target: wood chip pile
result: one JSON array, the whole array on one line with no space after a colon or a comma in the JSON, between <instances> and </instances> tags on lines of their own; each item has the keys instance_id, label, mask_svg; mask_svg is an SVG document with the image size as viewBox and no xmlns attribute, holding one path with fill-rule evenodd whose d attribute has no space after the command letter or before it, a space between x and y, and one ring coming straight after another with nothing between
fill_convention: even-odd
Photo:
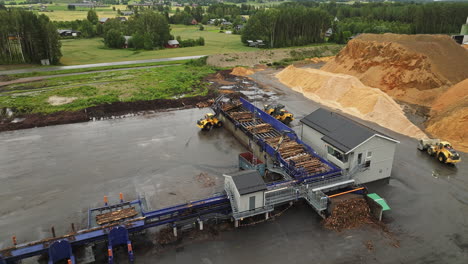
<instances>
[{"instance_id":1,"label":"wood chip pile","mask_svg":"<svg viewBox=\"0 0 468 264\"><path fill-rule=\"evenodd\" d=\"M136 216L138 214L134 207L129 207L131 208L125 208L123 209L96 215L96 223L99 225L107 224L113 222L132 217Z\"/></svg>"},{"instance_id":2,"label":"wood chip pile","mask_svg":"<svg viewBox=\"0 0 468 264\"><path fill-rule=\"evenodd\" d=\"M357 198L353 199L350 199L339 202L334 208L330 217L329 217L323 221L324 228L331 229L336 231L340 231L344 229L350 229L358 227L363 224L370 223L374 222L370 213L370 208L365 199L361 198Z\"/></svg>"},{"instance_id":3,"label":"wood chip pile","mask_svg":"<svg viewBox=\"0 0 468 264\"><path fill-rule=\"evenodd\" d=\"M306 152L304 146L286 137L279 146L278 151L283 159L287 161L292 161L295 165L296 168L304 168L309 175L326 172L329 169L327 165L321 162L318 158L313 156ZM274 137L265 139L266 143L273 147L275 149L277 148L280 141L281 137Z\"/></svg>"},{"instance_id":4,"label":"wood chip pile","mask_svg":"<svg viewBox=\"0 0 468 264\"><path fill-rule=\"evenodd\" d=\"M273 129L271 125L266 123L262 123L262 124L250 126L247 126L246 129L255 134L267 133L272 131Z\"/></svg>"}]
</instances>

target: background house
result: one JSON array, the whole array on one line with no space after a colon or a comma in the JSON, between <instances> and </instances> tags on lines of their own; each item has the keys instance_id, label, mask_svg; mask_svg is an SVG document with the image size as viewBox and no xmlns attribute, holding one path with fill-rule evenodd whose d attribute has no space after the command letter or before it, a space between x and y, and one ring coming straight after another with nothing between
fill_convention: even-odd
<instances>
[{"instance_id":1,"label":"background house","mask_svg":"<svg viewBox=\"0 0 468 264\"><path fill-rule=\"evenodd\" d=\"M361 183L365 183L384 179L388 180L391 175L391 173L396 145L398 141L339 114L320 108L302 119L301 136L303 141L310 145L317 153L342 169L346 174L350 175Z\"/></svg>"},{"instance_id":2,"label":"background house","mask_svg":"<svg viewBox=\"0 0 468 264\"><path fill-rule=\"evenodd\" d=\"M169 40L165 46L167 48L178 48L180 45L178 41L176 40Z\"/></svg>"}]
</instances>

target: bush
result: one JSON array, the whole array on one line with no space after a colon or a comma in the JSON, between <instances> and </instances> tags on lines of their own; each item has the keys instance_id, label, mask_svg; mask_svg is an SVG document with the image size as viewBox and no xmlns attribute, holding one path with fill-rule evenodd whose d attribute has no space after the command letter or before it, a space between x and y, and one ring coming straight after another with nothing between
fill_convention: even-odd
<instances>
[{"instance_id":1,"label":"bush","mask_svg":"<svg viewBox=\"0 0 468 264\"><path fill-rule=\"evenodd\" d=\"M114 29L111 29L105 34L104 38L104 42L107 47L112 48L123 48L123 47L125 44L125 38L124 38L122 33Z\"/></svg>"},{"instance_id":2,"label":"bush","mask_svg":"<svg viewBox=\"0 0 468 264\"><path fill-rule=\"evenodd\" d=\"M205 56L203 57L202 57L198 59L192 59L185 63L187 65L199 67L207 65L207 58L209 57Z\"/></svg>"}]
</instances>

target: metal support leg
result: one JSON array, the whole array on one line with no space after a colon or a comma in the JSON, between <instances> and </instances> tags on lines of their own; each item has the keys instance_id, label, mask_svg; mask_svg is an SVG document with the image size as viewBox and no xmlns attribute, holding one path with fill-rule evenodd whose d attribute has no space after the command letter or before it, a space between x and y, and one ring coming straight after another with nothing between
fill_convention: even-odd
<instances>
[{"instance_id":1,"label":"metal support leg","mask_svg":"<svg viewBox=\"0 0 468 264\"><path fill-rule=\"evenodd\" d=\"M177 226L175 225L173 225L173 231L174 237L177 237Z\"/></svg>"},{"instance_id":2,"label":"metal support leg","mask_svg":"<svg viewBox=\"0 0 468 264\"><path fill-rule=\"evenodd\" d=\"M127 242L127 246L129 258L130 263L133 263L134 261L134 254L131 242L129 239Z\"/></svg>"},{"instance_id":3,"label":"metal support leg","mask_svg":"<svg viewBox=\"0 0 468 264\"><path fill-rule=\"evenodd\" d=\"M113 264L114 263L113 260L113 251L112 246L108 246L108 262L109 264Z\"/></svg>"},{"instance_id":4,"label":"metal support leg","mask_svg":"<svg viewBox=\"0 0 468 264\"><path fill-rule=\"evenodd\" d=\"M239 225L239 220L235 220L234 223L235 228L237 228Z\"/></svg>"},{"instance_id":5,"label":"metal support leg","mask_svg":"<svg viewBox=\"0 0 468 264\"><path fill-rule=\"evenodd\" d=\"M269 218L269 212L266 212L265 215L265 220L268 220Z\"/></svg>"},{"instance_id":6,"label":"metal support leg","mask_svg":"<svg viewBox=\"0 0 468 264\"><path fill-rule=\"evenodd\" d=\"M198 221L200 230L203 230L203 220L202 222L199 218Z\"/></svg>"}]
</instances>

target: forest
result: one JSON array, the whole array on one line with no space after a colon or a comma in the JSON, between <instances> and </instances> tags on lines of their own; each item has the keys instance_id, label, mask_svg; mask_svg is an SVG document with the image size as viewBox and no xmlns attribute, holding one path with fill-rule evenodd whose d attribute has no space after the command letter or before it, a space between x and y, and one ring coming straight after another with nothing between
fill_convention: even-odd
<instances>
[{"instance_id":1,"label":"forest","mask_svg":"<svg viewBox=\"0 0 468 264\"><path fill-rule=\"evenodd\" d=\"M388 32L402 34L457 34L465 21L468 14L468 3L366 3L342 4L334 2L324 3L309 1L298 1L294 3L289 2L267 9L261 8L256 10L249 20L242 33L242 41L261 39L271 48L312 44L326 41L324 34L328 29L332 29L333 35L327 40L331 42L344 43L352 35L362 33L384 33Z\"/></svg>"},{"instance_id":2,"label":"forest","mask_svg":"<svg viewBox=\"0 0 468 264\"><path fill-rule=\"evenodd\" d=\"M58 36L56 27L50 21L48 17L44 15L37 15L31 12L21 10L14 9L10 10L0 10L0 63L4 64L23 63L41 63L41 60L48 59L50 64L57 64L61 56L59 36Z\"/></svg>"}]
</instances>

